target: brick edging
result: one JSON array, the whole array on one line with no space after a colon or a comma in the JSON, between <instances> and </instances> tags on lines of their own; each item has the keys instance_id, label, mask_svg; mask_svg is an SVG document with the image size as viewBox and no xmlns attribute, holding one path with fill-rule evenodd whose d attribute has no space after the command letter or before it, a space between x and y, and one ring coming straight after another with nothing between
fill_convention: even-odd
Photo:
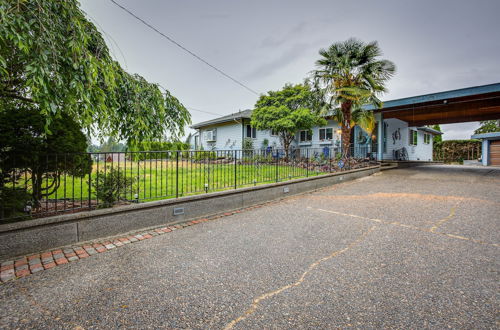
<instances>
[{"instance_id":1,"label":"brick edging","mask_svg":"<svg viewBox=\"0 0 500 330\"><path fill-rule=\"evenodd\" d=\"M13 260L5 261L0 264L0 285L10 281L15 280L42 271L90 257L94 255L98 254L133 243L139 242L145 240L191 226L197 224L203 223L264 206L273 203L279 202L281 200L275 200L233 211L202 218L179 223L168 226L160 227L135 234L97 241L93 243L91 242L76 246L58 248L52 250L16 258Z\"/></svg>"}]
</instances>

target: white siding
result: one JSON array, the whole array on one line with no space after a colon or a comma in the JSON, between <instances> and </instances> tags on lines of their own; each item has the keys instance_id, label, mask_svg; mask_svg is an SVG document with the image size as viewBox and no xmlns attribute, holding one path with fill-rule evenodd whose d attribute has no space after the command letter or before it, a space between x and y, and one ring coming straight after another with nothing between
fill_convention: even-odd
<instances>
[{"instance_id":1,"label":"white siding","mask_svg":"<svg viewBox=\"0 0 500 330\"><path fill-rule=\"evenodd\" d=\"M282 146L280 140L278 136L272 136L270 130L257 130L255 138L252 138L253 146L255 150L258 150L263 149L263 144L265 138L269 141L268 146L277 148L281 148ZM244 137L246 137L246 127L247 123L245 123L245 126ZM241 149L241 144L240 147Z\"/></svg>"},{"instance_id":2,"label":"white siding","mask_svg":"<svg viewBox=\"0 0 500 330\"><path fill-rule=\"evenodd\" d=\"M383 159L389 160L393 159L393 151L405 147L407 151L409 160L432 161L432 136L429 144L424 144L424 134L430 134L413 127L410 128L418 131L418 139L417 146L413 146L409 144L409 128L406 122L396 119L388 119L383 121L387 125L386 148L383 154ZM200 141L204 150L238 150L242 149L242 137L246 136L246 127L239 122L218 124L205 127L199 130L200 134ZM296 135L292 146L300 148L310 148L321 149L325 147L336 147L340 145L339 125L336 121L328 120L326 125L322 127L314 127L312 130L312 141L309 143L299 143L299 131ZM256 136L253 140L254 149L262 149L262 142L267 138L271 147L282 148L281 142L277 136L271 136L271 132L266 130L262 131L257 130ZM319 128L333 128L333 138L332 142L319 140ZM206 141L204 131L216 129L216 142L211 142ZM339 144L335 143L339 140ZM246 125L247 121L243 124ZM395 132L399 132L399 135Z\"/></svg>"},{"instance_id":3,"label":"white siding","mask_svg":"<svg viewBox=\"0 0 500 330\"><path fill-rule=\"evenodd\" d=\"M387 125L386 132L387 136L385 137L386 141L386 147L383 151L383 159L393 159L394 150L400 149L406 146L409 156L410 154L408 139L408 126L407 122L402 121L398 119L388 119L383 122ZM396 136L399 135L399 138Z\"/></svg>"},{"instance_id":4,"label":"white siding","mask_svg":"<svg viewBox=\"0 0 500 330\"><path fill-rule=\"evenodd\" d=\"M223 124L219 124L211 126L204 127L200 129L200 134L201 144L204 150L236 150L241 149L242 145L242 128L241 123L235 123ZM209 130L213 130L216 129L216 141L212 142L206 141L204 132Z\"/></svg>"},{"instance_id":5,"label":"white siding","mask_svg":"<svg viewBox=\"0 0 500 330\"><path fill-rule=\"evenodd\" d=\"M201 144L205 150L238 150L242 149L242 140L246 135L246 126L242 127L242 123L236 123L220 124L204 127L200 129ZM271 132L267 130L261 131L257 129L256 136L253 140L252 138L254 149L261 149L263 141L267 138L271 147L281 148L280 140L278 136L271 136ZM204 132L216 129L216 141L212 142L206 141Z\"/></svg>"},{"instance_id":6,"label":"white siding","mask_svg":"<svg viewBox=\"0 0 500 330\"><path fill-rule=\"evenodd\" d=\"M383 121L387 126L387 133L386 140L387 146L383 156L384 159L389 160L393 159L394 151L395 150L405 147L407 151L409 160L418 161L433 161L433 135L430 134L430 143L425 145L424 140L424 134L429 134L419 130L415 127L408 127L407 123L398 119L388 119ZM409 130L413 130L417 131L417 146L410 145L409 136ZM400 139L397 138L395 133L399 130Z\"/></svg>"},{"instance_id":7,"label":"white siding","mask_svg":"<svg viewBox=\"0 0 500 330\"><path fill-rule=\"evenodd\" d=\"M426 132L418 130L417 139L417 146L410 146L408 152L409 156L409 160L420 161L433 161L433 136ZM430 143L425 145L424 140L424 134L429 134L430 136ZM416 130L416 127L412 127L412 129Z\"/></svg>"},{"instance_id":8,"label":"white siding","mask_svg":"<svg viewBox=\"0 0 500 330\"><path fill-rule=\"evenodd\" d=\"M329 148L333 147L340 146L340 139L341 135L337 132L340 128L339 124L335 121L331 120L327 120L327 124L325 126L317 127L312 127L312 141L307 143L300 143L300 135L299 131L295 136L295 140L293 144L295 147L304 148L318 148L329 147ZM333 128L333 137L332 141L320 141L319 136L319 132L320 128ZM335 142L338 141L338 144Z\"/></svg>"}]
</instances>

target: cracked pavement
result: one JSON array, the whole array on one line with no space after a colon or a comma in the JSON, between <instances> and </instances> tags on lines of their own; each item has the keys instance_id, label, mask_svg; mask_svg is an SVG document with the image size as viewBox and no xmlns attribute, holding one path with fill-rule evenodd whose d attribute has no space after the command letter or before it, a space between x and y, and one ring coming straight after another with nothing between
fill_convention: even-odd
<instances>
[{"instance_id":1,"label":"cracked pavement","mask_svg":"<svg viewBox=\"0 0 500 330\"><path fill-rule=\"evenodd\" d=\"M391 170L310 193L291 197L277 202L116 249L4 284L0 286L0 328L81 329L136 328L348 328L497 328L499 323L499 276L500 168L434 166Z\"/></svg>"}]
</instances>

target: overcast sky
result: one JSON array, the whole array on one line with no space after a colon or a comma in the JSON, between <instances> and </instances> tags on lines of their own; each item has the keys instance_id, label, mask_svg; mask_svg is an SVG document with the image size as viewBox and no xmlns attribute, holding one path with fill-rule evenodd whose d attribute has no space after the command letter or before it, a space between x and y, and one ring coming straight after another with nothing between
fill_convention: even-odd
<instances>
[{"instance_id":1,"label":"overcast sky","mask_svg":"<svg viewBox=\"0 0 500 330\"><path fill-rule=\"evenodd\" d=\"M451 0L331 1L251 0L246 1L186 0L115 0L178 42L259 93L280 89L287 83L300 83L315 66L319 49L328 47L331 43L355 37L367 42L377 40L384 53L384 58L391 60L397 65L397 74L388 84L389 92L382 99L386 100L485 84L500 82L500 0ZM140 74L151 82L156 82L168 89L187 107L224 115L253 107L258 97L231 81L166 40L117 7L109 0L80 0L82 8L102 33L114 56L128 72ZM445 139L469 138L478 123L442 125ZM215 118L216 116L191 110L193 123Z\"/></svg>"}]
</instances>

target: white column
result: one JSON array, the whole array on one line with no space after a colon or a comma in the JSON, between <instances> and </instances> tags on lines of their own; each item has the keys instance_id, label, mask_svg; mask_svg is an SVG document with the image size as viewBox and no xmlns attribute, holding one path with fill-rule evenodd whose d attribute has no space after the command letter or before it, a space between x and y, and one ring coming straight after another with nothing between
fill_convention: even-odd
<instances>
[{"instance_id":1,"label":"white column","mask_svg":"<svg viewBox=\"0 0 500 330\"><path fill-rule=\"evenodd\" d=\"M484 166L488 166L489 162L489 147L490 141L486 139L483 139L482 144L482 165Z\"/></svg>"},{"instance_id":2,"label":"white column","mask_svg":"<svg viewBox=\"0 0 500 330\"><path fill-rule=\"evenodd\" d=\"M383 114L381 113L377 113L376 115L375 113L375 118L378 123L377 142L377 157L379 161L383 160L383 127L384 123L383 118Z\"/></svg>"}]
</instances>

